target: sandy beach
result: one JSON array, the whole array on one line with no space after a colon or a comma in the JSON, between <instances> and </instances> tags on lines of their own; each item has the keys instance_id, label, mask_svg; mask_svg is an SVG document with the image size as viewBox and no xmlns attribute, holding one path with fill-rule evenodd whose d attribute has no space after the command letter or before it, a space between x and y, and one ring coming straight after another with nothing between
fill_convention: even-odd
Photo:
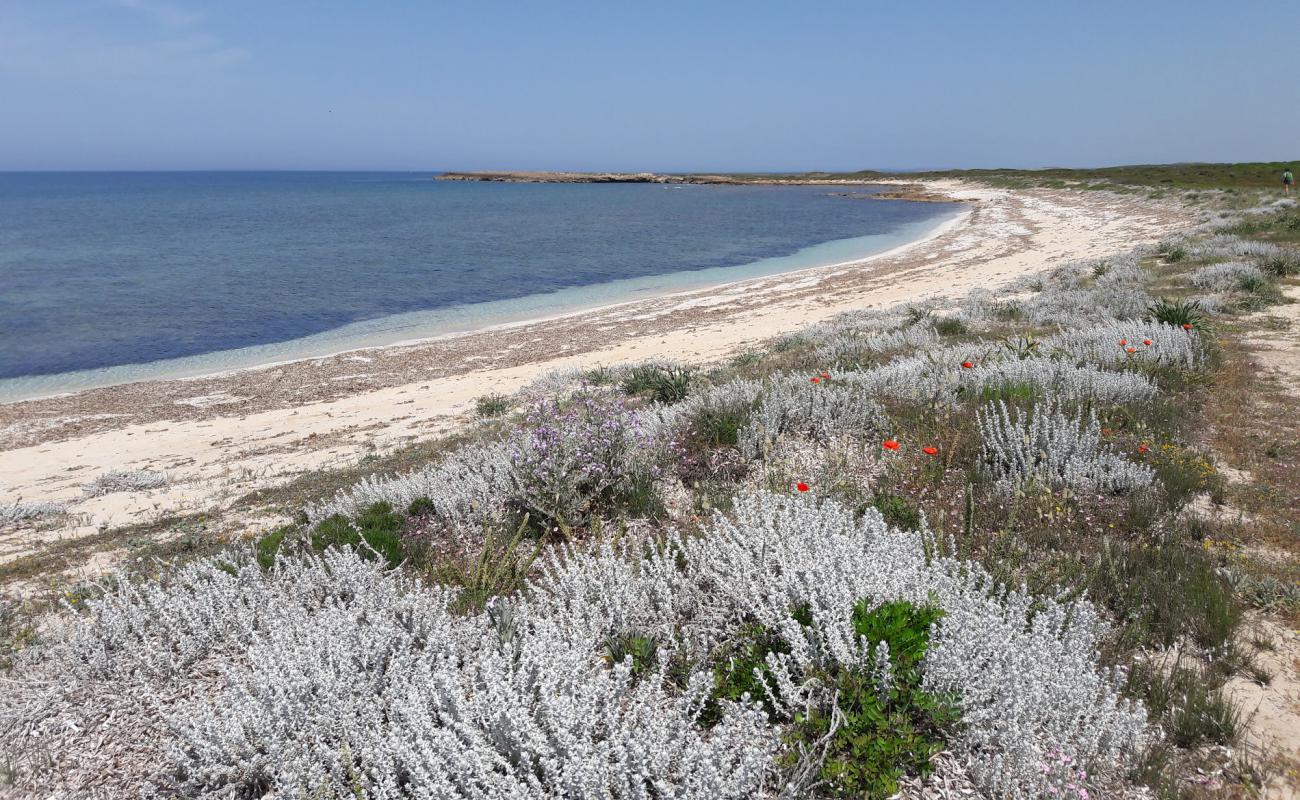
<instances>
[{"instance_id":1,"label":"sandy beach","mask_svg":"<svg viewBox=\"0 0 1300 800\"><path fill-rule=\"evenodd\" d=\"M924 189L969 201L965 212L926 239L861 262L818 268L611 306L575 314L459 335L183 380L137 383L0 406L0 504L47 501L66 504L70 513L61 524L0 529L0 563L38 552L51 544L168 516L225 510L237 498L312 470L347 465L415 440L432 438L467 420L476 398L489 393L511 393L548 371L657 358L706 363L851 309L913 301L942 305L977 287L990 287L1069 260L1104 256L1161 238L1191 223L1190 215L1174 207L1105 192L994 189L950 181L932 181ZM165 471L169 485L161 489L84 498L82 486L111 468ZM227 515L223 531L237 535L276 521ZM80 568L87 575L101 570L121 553L101 553Z\"/></svg>"}]
</instances>

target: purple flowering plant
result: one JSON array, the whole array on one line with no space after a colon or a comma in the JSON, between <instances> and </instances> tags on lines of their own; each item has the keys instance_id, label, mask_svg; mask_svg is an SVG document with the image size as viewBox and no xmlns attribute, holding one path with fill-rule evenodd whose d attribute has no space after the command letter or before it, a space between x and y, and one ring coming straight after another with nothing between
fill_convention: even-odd
<instances>
[{"instance_id":1,"label":"purple flowering plant","mask_svg":"<svg viewBox=\"0 0 1300 800\"><path fill-rule=\"evenodd\" d=\"M544 399L528 407L523 425L512 434L507 446L511 469L514 504L540 524L566 532L586 524L593 516L615 509L635 485L654 478L654 449L635 412L628 409L622 397L594 392L581 392L564 399Z\"/></svg>"}]
</instances>

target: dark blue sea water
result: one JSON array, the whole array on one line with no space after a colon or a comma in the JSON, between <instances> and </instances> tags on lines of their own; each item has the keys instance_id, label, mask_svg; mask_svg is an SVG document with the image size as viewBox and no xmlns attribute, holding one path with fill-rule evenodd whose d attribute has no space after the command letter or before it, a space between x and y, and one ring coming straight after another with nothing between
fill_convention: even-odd
<instances>
[{"instance_id":1,"label":"dark blue sea water","mask_svg":"<svg viewBox=\"0 0 1300 800\"><path fill-rule=\"evenodd\" d=\"M0 173L0 380L167 360L290 341L404 313L455 309L464 325L476 317L465 309L485 308L479 323L509 312L509 303L564 290L577 302L576 287L625 286L628 293L646 290L637 280L778 261L773 268L791 269L814 264L792 257L822 242L854 240L835 256L859 257L915 237L953 211L944 205L847 199L826 187L771 187L505 184L434 182L429 173ZM620 299L618 292L591 290L592 300Z\"/></svg>"}]
</instances>

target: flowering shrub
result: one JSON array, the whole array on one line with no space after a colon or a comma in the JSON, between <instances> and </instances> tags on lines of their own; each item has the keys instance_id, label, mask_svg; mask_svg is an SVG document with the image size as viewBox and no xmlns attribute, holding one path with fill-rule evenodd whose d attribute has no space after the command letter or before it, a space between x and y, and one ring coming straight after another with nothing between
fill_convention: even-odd
<instances>
[{"instance_id":1,"label":"flowering shrub","mask_svg":"<svg viewBox=\"0 0 1300 800\"><path fill-rule=\"evenodd\" d=\"M642 433L636 415L627 410L621 399L584 392L566 401L540 401L528 409L523 427L514 432L507 445L511 480L510 501L537 521L565 528L583 524L591 514L605 511L622 500L639 480L644 486L654 478L648 438Z\"/></svg>"},{"instance_id":2,"label":"flowering shrub","mask_svg":"<svg viewBox=\"0 0 1300 800\"><path fill-rule=\"evenodd\" d=\"M1055 488L1065 487L1102 493L1123 492L1144 488L1152 483L1154 472L1148 467L1133 463L1101 447L1101 430L1095 412L1073 417L1051 401L1034 406L1028 412L1017 410L1012 414L1001 400L979 409L978 420L982 439L981 466L1000 491L1010 492L1030 481Z\"/></svg>"}]
</instances>

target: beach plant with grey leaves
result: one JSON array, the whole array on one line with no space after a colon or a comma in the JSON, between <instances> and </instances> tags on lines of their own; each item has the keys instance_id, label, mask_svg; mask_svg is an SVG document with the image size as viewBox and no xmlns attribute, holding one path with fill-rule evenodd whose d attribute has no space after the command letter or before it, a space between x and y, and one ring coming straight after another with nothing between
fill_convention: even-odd
<instances>
[{"instance_id":1,"label":"beach plant with grey leaves","mask_svg":"<svg viewBox=\"0 0 1300 800\"><path fill-rule=\"evenodd\" d=\"M1152 468L1132 462L1103 445L1101 427L1094 411L1072 413L1050 401L1032 406L1029 410L1011 409L999 400L980 408L978 417L981 440L980 464L989 480L1003 492L1012 492L1030 483L1053 488L1065 487L1095 493L1118 493L1139 490L1151 485L1155 476Z\"/></svg>"},{"instance_id":2,"label":"beach plant with grey leaves","mask_svg":"<svg viewBox=\"0 0 1300 800\"><path fill-rule=\"evenodd\" d=\"M88 497L96 497L112 493L123 492L145 491L162 487L169 483L166 474L160 471L148 470L119 470L105 471L83 487L84 494Z\"/></svg>"},{"instance_id":3,"label":"beach plant with grey leaves","mask_svg":"<svg viewBox=\"0 0 1300 800\"><path fill-rule=\"evenodd\" d=\"M270 571L239 557L195 563L166 584L122 584L97 601L46 655L46 667L70 676L59 690L43 694L42 718L29 725L64 725L96 710L59 700L79 686L111 687L129 676L159 698L169 737L149 744L158 754L158 779L188 797L217 797L271 792L280 797L630 797L735 798L797 794L817 750L790 752L781 735L799 709L835 711L836 696L813 678L825 670L861 664L875 643L859 639L849 619L855 605L906 601L942 609L923 668L927 688L955 696L962 720L949 741L983 791L1002 797L1038 798L1055 777L1042 768L1048 753L1067 753L1101 780L1117 776L1151 737L1142 707L1119 698L1122 675L1099 667L1096 652L1107 626L1086 602L1060 603L997 586L979 566L939 554L927 533L889 530L876 512L861 517L832 502L758 492L740 497L731 516L717 516L700 537L670 537L654 547L604 544L558 551L522 595L465 618L449 612L450 591L417 583L347 549L279 560ZM775 704L714 699L716 659L748 620L756 620L788 641L788 652L769 654L766 673ZM631 630L658 642L649 662L603 657L610 638ZM713 725L700 723L710 706L722 709ZM195 681L216 668L224 677L220 683ZM15 714L11 692L0 716Z\"/></svg>"}]
</instances>

